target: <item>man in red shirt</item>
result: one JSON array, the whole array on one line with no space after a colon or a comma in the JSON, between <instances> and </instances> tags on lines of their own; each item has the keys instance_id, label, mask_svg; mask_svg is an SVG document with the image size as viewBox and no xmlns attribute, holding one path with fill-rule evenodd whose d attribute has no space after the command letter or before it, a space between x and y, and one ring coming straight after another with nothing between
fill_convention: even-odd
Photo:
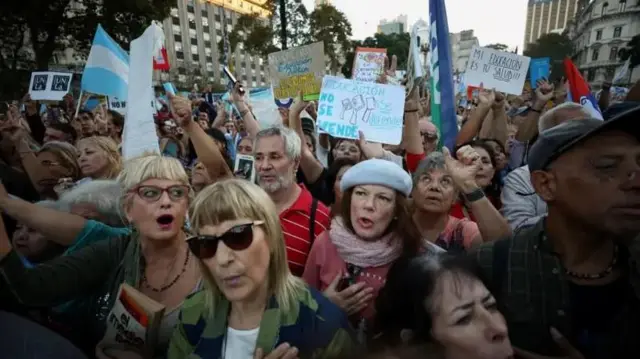
<instances>
[{"instance_id":1,"label":"man in red shirt","mask_svg":"<svg viewBox=\"0 0 640 359\"><path fill-rule=\"evenodd\" d=\"M328 210L325 205L313 198L309 191L296 183L296 177L301 155L301 141L297 133L287 127L272 127L260 131L256 136L254 147L255 161L258 185L266 191L274 202L279 213L281 225L284 233L288 261L291 272L297 276L301 276L313 241L321 233L329 228L330 219Z\"/></svg>"}]
</instances>

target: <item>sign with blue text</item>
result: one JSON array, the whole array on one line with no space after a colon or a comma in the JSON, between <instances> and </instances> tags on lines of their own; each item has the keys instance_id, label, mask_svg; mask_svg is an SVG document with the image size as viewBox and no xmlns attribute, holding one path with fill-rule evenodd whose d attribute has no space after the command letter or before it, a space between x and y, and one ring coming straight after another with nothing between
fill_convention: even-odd
<instances>
[{"instance_id":1,"label":"sign with blue text","mask_svg":"<svg viewBox=\"0 0 640 359\"><path fill-rule=\"evenodd\" d=\"M465 81L467 86L480 87L487 89L492 89L509 94L521 95L529 66L530 58L509 52L500 51L489 48L474 46L471 52L464 75Z\"/></svg>"},{"instance_id":2,"label":"sign with blue text","mask_svg":"<svg viewBox=\"0 0 640 359\"><path fill-rule=\"evenodd\" d=\"M318 114L317 121L319 129L334 137L352 139L359 139L359 131L363 132L367 141L396 145L400 143L402 138L405 92L404 87L351 80L332 76L324 76L318 106Z\"/></svg>"}]
</instances>

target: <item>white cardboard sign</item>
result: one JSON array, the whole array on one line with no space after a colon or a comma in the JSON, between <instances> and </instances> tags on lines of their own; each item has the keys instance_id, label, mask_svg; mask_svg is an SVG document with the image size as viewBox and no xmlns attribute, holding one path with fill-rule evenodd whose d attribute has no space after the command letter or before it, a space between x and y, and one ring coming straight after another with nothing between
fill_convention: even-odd
<instances>
[{"instance_id":1,"label":"white cardboard sign","mask_svg":"<svg viewBox=\"0 0 640 359\"><path fill-rule=\"evenodd\" d=\"M402 135L405 94L405 87L350 80L332 76L324 76L319 102L317 123L319 128L333 137L355 139L359 137L358 131L363 132L367 141L396 145L400 143Z\"/></svg>"},{"instance_id":2,"label":"white cardboard sign","mask_svg":"<svg viewBox=\"0 0 640 359\"><path fill-rule=\"evenodd\" d=\"M521 56L513 53L500 51L484 47L474 46L471 53L464 76L466 86L481 87L488 89L494 89L508 94L521 95L527 72L529 68L530 58L525 56Z\"/></svg>"},{"instance_id":3,"label":"white cardboard sign","mask_svg":"<svg viewBox=\"0 0 640 359\"><path fill-rule=\"evenodd\" d=\"M29 93L32 100L37 100L60 101L69 92L73 75L71 73L53 72L33 72L31 75L31 79L29 87Z\"/></svg>"},{"instance_id":4,"label":"white cardboard sign","mask_svg":"<svg viewBox=\"0 0 640 359\"><path fill-rule=\"evenodd\" d=\"M126 108L127 101L125 100L121 100L115 97L108 97L108 108L119 113L124 116L126 116Z\"/></svg>"},{"instance_id":5,"label":"white cardboard sign","mask_svg":"<svg viewBox=\"0 0 640 359\"><path fill-rule=\"evenodd\" d=\"M384 63L386 55L386 49L372 48L356 48L352 73L352 79L359 81L370 82L375 82L382 73L384 69Z\"/></svg>"}]
</instances>

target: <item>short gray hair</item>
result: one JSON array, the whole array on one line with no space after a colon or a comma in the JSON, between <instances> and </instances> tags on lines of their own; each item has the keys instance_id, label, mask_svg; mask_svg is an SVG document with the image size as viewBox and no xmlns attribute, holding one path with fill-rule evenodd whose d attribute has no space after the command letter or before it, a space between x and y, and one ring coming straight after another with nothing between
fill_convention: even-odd
<instances>
[{"instance_id":1,"label":"short gray hair","mask_svg":"<svg viewBox=\"0 0 640 359\"><path fill-rule=\"evenodd\" d=\"M420 177L432 170L436 169L445 171L446 167L443 153L436 151L430 153L425 158L420 161L416 170L413 174L413 183L414 189L420 179Z\"/></svg>"},{"instance_id":2,"label":"short gray hair","mask_svg":"<svg viewBox=\"0 0 640 359\"><path fill-rule=\"evenodd\" d=\"M562 122L572 119L578 119L576 118L566 118L568 119L561 118L568 112L577 111L581 111L586 118L593 118L589 112L585 107L580 104L571 102L565 102L547 111L539 118L538 125L538 132L542 132L546 130L556 126Z\"/></svg>"},{"instance_id":3,"label":"short gray hair","mask_svg":"<svg viewBox=\"0 0 640 359\"><path fill-rule=\"evenodd\" d=\"M272 126L274 127L269 127L258 132L254 140L253 149L255 154L257 146L258 141L262 138L267 137L278 136L282 138L284 142L285 151L288 157L294 160L300 159L301 155L301 149L302 143L300 138L297 133L293 130L287 127L281 126Z\"/></svg>"},{"instance_id":4,"label":"short gray hair","mask_svg":"<svg viewBox=\"0 0 640 359\"><path fill-rule=\"evenodd\" d=\"M124 226L123 220L120 209L120 202L122 195L122 188L119 182L112 180L93 180L88 182L82 183L66 192L61 196L58 202L71 208L73 205L88 204L95 206L97 212L104 218L103 222L109 225L121 227Z\"/></svg>"}]
</instances>

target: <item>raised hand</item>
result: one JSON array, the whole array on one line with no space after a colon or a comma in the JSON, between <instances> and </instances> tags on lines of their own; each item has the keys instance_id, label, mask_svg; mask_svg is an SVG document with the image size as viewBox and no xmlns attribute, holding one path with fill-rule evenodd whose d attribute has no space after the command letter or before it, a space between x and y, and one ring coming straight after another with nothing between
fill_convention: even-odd
<instances>
[{"instance_id":1,"label":"raised hand","mask_svg":"<svg viewBox=\"0 0 640 359\"><path fill-rule=\"evenodd\" d=\"M495 91L488 89L480 88L478 96L480 103L487 105L492 105L496 99L496 96Z\"/></svg>"},{"instance_id":2,"label":"raised hand","mask_svg":"<svg viewBox=\"0 0 640 359\"><path fill-rule=\"evenodd\" d=\"M192 114L191 101L187 98L180 96L169 94L167 94L169 98L170 104L172 114L175 121L180 127L185 127L189 125L192 121Z\"/></svg>"},{"instance_id":3,"label":"raised hand","mask_svg":"<svg viewBox=\"0 0 640 359\"><path fill-rule=\"evenodd\" d=\"M476 187L475 177L480 167L480 156L472 147L467 145L460 148L456 153L457 160L452 157L449 151L445 146L442 150L447 170L458 188L463 188Z\"/></svg>"}]
</instances>

